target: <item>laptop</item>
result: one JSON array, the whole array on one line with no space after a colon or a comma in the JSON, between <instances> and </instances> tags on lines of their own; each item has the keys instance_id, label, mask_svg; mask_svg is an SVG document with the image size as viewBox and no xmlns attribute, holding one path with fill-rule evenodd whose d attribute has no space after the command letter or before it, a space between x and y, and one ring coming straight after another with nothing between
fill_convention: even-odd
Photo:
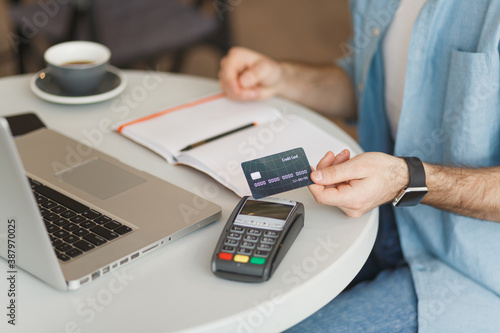
<instances>
[{"instance_id":1,"label":"laptop","mask_svg":"<svg viewBox=\"0 0 500 333\"><path fill-rule=\"evenodd\" d=\"M106 274L196 230L219 219L222 210L219 206L185 190L149 174L132 168L107 155L45 127L13 138L6 118L0 118L0 244L0 255L8 261L8 268L12 263L58 289L65 290L75 290Z\"/></svg>"}]
</instances>

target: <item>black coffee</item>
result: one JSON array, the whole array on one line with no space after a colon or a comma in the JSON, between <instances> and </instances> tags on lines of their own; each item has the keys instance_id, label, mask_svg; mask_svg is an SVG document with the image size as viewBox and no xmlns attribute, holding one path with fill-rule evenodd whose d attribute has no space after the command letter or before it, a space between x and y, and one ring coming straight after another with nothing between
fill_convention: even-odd
<instances>
[{"instance_id":1,"label":"black coffee","mask_svg":"<svg viewBox=\"0 0 500 333\"><path fill-rule=\"evenodd\" d=\"M70 61L72 62L67 62L61 65L64 66L69 66L82 65L86 65L94 63L93 61Z\"/></svg>"}]
</instances>

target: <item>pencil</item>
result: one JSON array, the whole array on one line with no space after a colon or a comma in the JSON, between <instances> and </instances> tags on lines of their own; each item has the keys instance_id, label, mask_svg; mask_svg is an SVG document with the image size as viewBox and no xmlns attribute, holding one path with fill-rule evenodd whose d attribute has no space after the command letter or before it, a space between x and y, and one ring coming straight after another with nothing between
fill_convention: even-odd
<instances>
[{"instance_id":1,"label":"pencil","mask_svg":"<svg viewBox=\"0 0 500 333\"><path fill-rule=\"evenodd\" d=\"M180 150L182 152L187 151L200 146L209 142L219 139L228 135L232 134L250 127L257 126L257 123L251 123L246 125L245 125L229 131L209 138L189 145L184 148Z\"/></svg>"}]
</instances>

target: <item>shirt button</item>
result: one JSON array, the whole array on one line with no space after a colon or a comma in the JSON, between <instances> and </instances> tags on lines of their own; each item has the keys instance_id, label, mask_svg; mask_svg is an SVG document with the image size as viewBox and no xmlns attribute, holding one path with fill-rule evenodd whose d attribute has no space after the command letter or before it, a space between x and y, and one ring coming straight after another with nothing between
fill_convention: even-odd
<instances>
[{"instance_id":1,"label":"shirt button","mask_svg":"<svg viewBox=\"0 0 500 333\"><path fill-rule=\"evenodd\" d=\"M373 36L376 37L378 37L380 34L380 29L377 27L373 27L371 31Z\"/></svg>"}]
</instances>

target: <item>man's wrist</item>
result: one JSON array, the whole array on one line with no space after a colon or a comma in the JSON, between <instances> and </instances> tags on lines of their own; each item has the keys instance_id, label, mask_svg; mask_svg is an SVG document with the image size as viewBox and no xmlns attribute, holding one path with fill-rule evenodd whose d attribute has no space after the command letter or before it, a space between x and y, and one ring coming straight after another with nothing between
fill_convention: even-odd
<instances>
[{"instance_id":1,"label":"man's wrist","mask_svg":"<svg viewBox=\"0 0 500 333\"><path fill-rule=\"evenodd\" d=\"M398 194L394 198L392 202L395 207L404 206L414 206L420 203L423 198L425 197L428 192L426 184L426 178L424 165L420 159L416 157L404 157L402 158L405 163L407 167L409 180L407 183L408 185L402 188Z\"/></svg>"},{"instance_id":2,"label":"man's wrist","mask_svg":"<svg viewBox=\"0 0 500 333\"><path fill-rule=\"evenodd\" d=\"M392 197L395 197L398 193L409 185L410 181L410 175L408 167L403 157L397 157L397 161L398 161L396 169L396 176L397 174L396 180L396 184L394 188L396 189L396 194Z\"/></svg>"},{"instance_id":3,"label":"man's wrist","mask_svg":"<svg viewBox=\"0 0 500 333\"><path fill-rule=\"evenodd\" d=\"M298 65L291 62L279 61L278 64L281 74L281 79L279 84L278 84L276 93L277 95L288 99L295 100L296 96L293 92L294 81L296 76L297 68Z\"/></svg>"}]
</instances>

